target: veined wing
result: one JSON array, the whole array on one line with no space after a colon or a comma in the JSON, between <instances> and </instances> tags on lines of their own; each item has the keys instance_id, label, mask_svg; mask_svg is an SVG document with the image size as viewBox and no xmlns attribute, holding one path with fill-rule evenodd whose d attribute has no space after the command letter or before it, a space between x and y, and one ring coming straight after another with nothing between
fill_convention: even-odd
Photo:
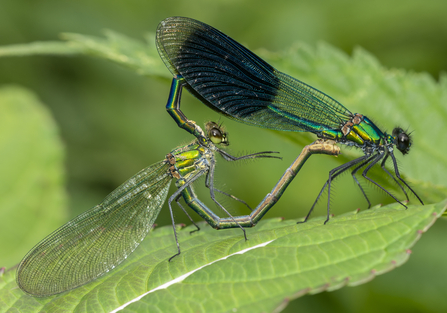
<instances>
[{"instance_id":1,"label":"veined wing","mask_svg":"<svg viewBox=\"0 0 447 313\"><path fill-rule=\"evenodd\" d=\"M183 17L171 17L161 22L157 28L156 42L159 53L164 62L173 74L183 76L188 84L187 88L198 98L213 109L230 117L249 124L274 129L292 131L306 131L317 132L330 129L338 129L342 123L350 119L351 113L334 99L306 84L275 69L256 55L226 35L210 26L195 20Z\"/></svg>"},{"instance_id":2,"label":"veined wing","mask_svg":"<svg viewBox=\"0 0 447 313\"><path fill-rule=\"evenodd\" d=\"M44 239L31 250L20 263L17 272L17 282L22 290L35 296L48 296L69 290L89 282L109 271L122 262L140 243L146 236L158 215L165 201L172 177L167 174L168 166L165 162L159 162L140 171L108 195L100 204L81 214L58 229Z\"/></svg>"}]
</instances>

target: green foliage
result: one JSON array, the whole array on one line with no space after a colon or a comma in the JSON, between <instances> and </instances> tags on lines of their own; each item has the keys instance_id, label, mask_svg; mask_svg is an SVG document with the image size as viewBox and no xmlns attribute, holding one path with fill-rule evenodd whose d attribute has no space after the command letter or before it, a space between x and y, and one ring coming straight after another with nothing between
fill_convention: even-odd
<instances>
[{"instance_id":1,"label":"green foliage","mask_svg":"<svg viewBox=\"0 0 447 313\"><path fill-rule=\"evenodd\" d=\"M32 311L62 307L68 310L83 308L113 308L141 294L203 265L208 265L183 281L168 288L150 294L133 305L135 310L156 309L163 311L187 310L226 311L236 307L256 311L270 311L279 306L285 298L293 298L303 294L335 289L346 284L354 285L403 263L408 257L407 249L412 246L417 238L417 230L426 229L434 219L433 213L442 214L445 203L403 210L396 205L355 214L340 215L323 227L321 218L314 219L303 225L296 226L294 220L265 220L248 233L250 240L244 243L238 230L215 231L206 227L199 233L189 236L187 228L180 232L182 256L168 264L167 260L175 251L172 231L169 227L155 230L137 251L120 267L97 281L63 295L44 299L29 298L15 288L14 271L7 272L3 277L2 306ZM427 75L384 69L371 55L358 48L352 58L327 44L320 44L315 50L301 43L282 53L258 52L280 70L300 79L331 95L352 111L378 118L375 122L389 130L398 122L401 127L415 129L412 152L407 156L399 157L401 171L426 203L441 201L446 196L447 145L434 145L433 134L444 134L446 130L447 79L443 76L438 84ZM144 43L107 30L105 38L72 34L63 34L66 43L31 43L27 52L26 45L0 47L0 56L49 55L89 55L114 62L145 76L165 79L167 94L170 74L159 59L154 44L153 34ZM37 171L47 179L53 174L57 183L54 188L36 189L37 182L17 174L20 170L14 171L12 166L6 168L18 187L10 192L12 199L27 201L42 210L55 213L53 199L60 208L63 192L60 188L62 174L60 157L52 157L54 172L36 162L31 174ZM22 157L8 156L18 165L26 164L25 155L39 161L39 152L20 150L37 146L45 153L55 153L41 141L49 136L39 135L39 128L27 122L26 116L39 116L24 109L2 132L16 135L26 130L29 142L17 149L1 149ZM288 140L298 153L300 146L313 140L306 134L295 134L275 132L275 136ZM209 262L269 240L275 241L267 246L213 264ZM359 152L354 150L343 150L343 156L331 159L332 164L342 164ZM39 219L28 214L36 229L30 242L35 242L46 235L37 232ZM26 103L36 101L26 90L16 89L14 98L26 97ZM394 183L377 174L373 177L387 187L396 189ZM306 205L286 206L294 217L301 206L307 209ZM13 226L22 221L23 215L7 218ZM53 142L57 141L53 123L47 119L43 124L52 128ZM29 196L31 192L36 192L38 199ZM17 253L8 258L18 261ZM46 194L58 188L54 196ZM24 190L23 181L30 184Z\"/></svg>"},{"instance_id":2,"label":"green foliage","mask_svg":"<svg viewBox=\"0 0 447 313\"><path fill-rule=\"evenodd\" d=\"M324 226L324 217L314 218L303 224L297 224L295 220L270 219L262 221L255 228L247 229L248 241L244 240L240 230L215 231L203 222L201 231L190 234L194 227L190 226L178 231L182 254L170 262L166 261L176 250L171 228L167 226L155 230L121 266L93 282L61 295L44 298L34 298L26 295L15 286L15 271L8 271L3 277L0 292L2 308L14 308L22 312L53 311L63 307L65 312L78 311L88 307L88 311L110 311L135 299L124 311L176 312L226 312L236 308L244 312L272 311L281 306L284 299L292 299L308 293L312 294L337 289L347 285L354 286L367 282L376 276L398 267L408 259L410 253L409 249L446 209L447 201L435 205L411 206L406 210L396 204L360 212L356 211L335 217ZM161 287L138 300L137 297ZM186 274L179 282L174 280Z\"/></svg>"},{"instance_id":3,"label":"green foliage","mask_svg":"<svg viewBox=\"0 0 447 313\"><path fill-rule=\"evenodd\" d=\"M133 39L109 30L104 31L106 38L102 38L78 34L67 33L62 34L62 38L68 41L68 46L76 47L81 51L85 51L86 54L109 60L130 68L142 75L153 76L158 76L170 79L171 75L167 72L165 67L159 59L158 53L155 46L154 34L150 34L146 43Z\"/></svg>"},{"instance_id":4,"label":"green foliage","mask_svg":"<svg viewBox=\"0 0 447 313\"><path fill-rule=\"evenodd\" d=\"M73 46L68 45L63 42L54 41L56 42L37 42L25 44L20 44L0 47L0 57L17 56L43 55L58 55L67 56L82 53L82 51Z\"/></svg>"},{"instance_id":5,"label":"green foliage","mask_svg":"<svg viewBox=\"0 0 447 313\"><path fill-rule=\"evenodd\" d=\"M47 110L32 92L20 87L12 86L2 86L0 90L0 178L0 237L8 240L2 240L0 258L0 264L10 266L15 265L36 242L36 238L42 238L50 231L60 225L65 218L63 209L66 204L66 196L64 191L63 148L55 123Z\"/></svg>"}]
</instances>

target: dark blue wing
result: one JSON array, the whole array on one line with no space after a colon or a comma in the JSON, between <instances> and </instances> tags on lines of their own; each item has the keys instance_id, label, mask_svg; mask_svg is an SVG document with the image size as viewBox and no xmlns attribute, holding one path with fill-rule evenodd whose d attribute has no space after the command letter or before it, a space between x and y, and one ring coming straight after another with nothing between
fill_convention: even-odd
<instances>
[{"instance_id":1,"label":"dark blue wing","mask_svg":"<svg viewBox=\"0 0 447 313\"><path fill-rule=\"evenodd\" d=\"M208 25L192 19L183 17L171 17L161 22L158 27L156 40L157 48L162 59L173 74L183 76L188 84L187 88L198 98L215 110L239 121L267 128L290 131L309 131L317 133L323 130L336 129L350 118L351 114L348 110L335 100L308 85L277 70L253 53L226 35Z\"/></svg>"}]
</instances>

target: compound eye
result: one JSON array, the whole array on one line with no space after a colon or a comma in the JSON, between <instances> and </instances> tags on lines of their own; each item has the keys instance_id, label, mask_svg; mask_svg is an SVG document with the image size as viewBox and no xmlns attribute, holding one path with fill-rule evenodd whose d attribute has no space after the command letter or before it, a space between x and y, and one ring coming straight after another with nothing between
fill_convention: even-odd
<instances>
[{"instance_id":1,"label":"compound eye","mask_svg":"<svg viewBox=\"0 0 447 313\"><path fill-rule=\"evenodd\" d=\"M209 132L209 136L211 141L215 144L220 144L222 141L223 135L221 131L219 129L215 128L211 128Z\"/></svg>"},{"instance_id":2,"label":"compound eye","mask_svg":"<svg viewBox=\"0 0 447 313\"><path fill-rule=\"evenodd\" d=\"M408 153L410 146L410 137L405 133L403 132L399 134L398 133L396 145L398 149L399 150L404 154Z\"/></svg>"},{"instance_id":3,"label":"compound eye","mask_svg":"<svg viewBox=\"0 0 447 313\"><path fill-rule=\"evenodd\" d=\"M404 133L403 129L399 127L397 127L393 129L392 135L393 137L397 137L402 133Z\"/></svg>"}]
</instances>

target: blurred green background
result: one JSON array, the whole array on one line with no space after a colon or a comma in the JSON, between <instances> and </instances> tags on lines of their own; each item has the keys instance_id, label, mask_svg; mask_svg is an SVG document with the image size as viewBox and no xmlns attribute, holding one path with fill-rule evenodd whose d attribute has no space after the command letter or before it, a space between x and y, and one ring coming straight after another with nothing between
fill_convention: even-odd
<instances>
[{"instance_id":1,"label":"blurred green background","mask_svg":"<svg viewBox=\"0 0 447 313\"><path fill-rule=\"evenodd\" d=\"M354 47L361 46L377 57L385 67L428 72L436 78L447 68L447 1L440 1L280 1L229 0L213 1L141 1L131 0L119 2L103 1L45 1L1 0L0 5L0 45L6 45L58 39L61 32L70 32L101 36L103 29L108 28L140 40L149 32L154 32L159 22L169 16L179 15L191 17L210 24L252 49L265 48L271 51L280 51L299 41L314 45L318 42L325 41L351 54ZM0 58L0 85L15 84L31 89L48 108L56 121L66 152L66 180L69 203L57 226L98 203L112 190L142 168L160 160L175 146L189 142L193 138L176 126L164 109L169 90L169 81L141 77L126 69L106 61L84 57L65 58L61 57L35 56L19 58ZM345 288L335 292L303 297L291 303L285 311L299 311L376 312L379 308L384 312L436 312L441 307L447 307L446 300L437 297L446 291L423 283L438 279L434 271L440 259L436 259L436 232L442 237L442 221L415 247L416 252L404 267L377 278L373 282L354 288ZM230 133L230 152L237 155L262 150L280 151L284 160L262 160L232 164L219 162L216 177L217 186L255 206L272 187L299 152L283 137L278 137L274 132L247 126L221 118ZM298 218L306 214L327 177L327 172L337 164L327 156L312 157L280 201L268 215ZM344 175L335 185L332 201L335 215L367 206L349 175ZM200 123L210 120L217 120L221 117L186 93L181 104L187 116ZM368 184L364 185L374 204L391 202L389 198ZM425 273L411 272L412 267L420 270L418 257L432 253L434 261ZM234 207L233 214L248 213L226 198L219 198L224 205ZM169 224L169 211L163 210L156 222L160 225ZM324 215L326 197L317 206L315 214ZM175 221L189 224L188 220L178 209ZM208 190L200 191L201 199L208 199ZM32 245L19 248L22 256ZM381 117L378 111L375 120L393 117ZM47 234L56 227L50 225ZM421 293L420 288L430 288Z\"/></svg>"}]
</instances>

